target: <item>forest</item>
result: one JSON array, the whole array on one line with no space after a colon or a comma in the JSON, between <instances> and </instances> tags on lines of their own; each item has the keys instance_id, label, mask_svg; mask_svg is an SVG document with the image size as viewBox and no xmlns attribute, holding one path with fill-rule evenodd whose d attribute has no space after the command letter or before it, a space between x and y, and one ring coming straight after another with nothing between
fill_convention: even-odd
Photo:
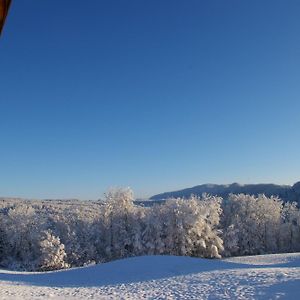
<instances>
[{"instance_id":1,"label":"forest","mask_svg":"<svg viewBox=\"0 0 300 300\"><path fill-rule=\"evenodd\" d=\"M164 202L145 206L135 204L132 190L120 188L109 191L103 201L78 203L47 201L1 201L0 206L0 267L12 270L41 271L54 270L106 262L127 257L149 255L170 255L214 258L300 251L300 212L296 203L285 203L276 197L268 197L264 195L254 196L242 194L232 194L226 199L205 194L200 197L192 196L187 199L170 199Z\"/></svg>"}]
</instances>

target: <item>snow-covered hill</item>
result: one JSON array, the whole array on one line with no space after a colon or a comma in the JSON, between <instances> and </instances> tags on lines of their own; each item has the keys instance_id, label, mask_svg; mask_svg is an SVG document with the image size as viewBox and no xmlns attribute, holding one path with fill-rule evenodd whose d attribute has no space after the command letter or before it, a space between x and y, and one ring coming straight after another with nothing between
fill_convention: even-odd
<instances>
[{"instance_id":1,"label":"snow-covered hill","mask_svg":"<svg viewBox=\"0 0 300 300\"><path fill-rule=\"evenodd\" d=\"M296 254L281 254L233 258L222 260L214 260L186 257L164 256L148 256L124 259L100 265L61 271L42 273L32 273L0 271L0 299L38 299L42 298L61 299L297 299L300 293L300 253Z\"/></svg>"},{"instance_id":2,"label":"snow-covered hill","mask_svg":"<svg viewBox=\"0 0 300 300\"><path fill-rule=\"evenodd\" d=\"M269 197L273 195L273 196L277 196L283 200L292 202L293 201L300 203L300 182L296 182L293 186L287 185L265 184L246 184L244 185L236 183L226 185L210 184L205 184L196 186L189 188L176 191L162 193L151 197L150 200L159 200L171 198L189 198L192 194L200 196L204 193L220 196L226 199L230 193L236 194L240 194L240 193L252 195L264 194Z\"/></svg>"}]
</instances>

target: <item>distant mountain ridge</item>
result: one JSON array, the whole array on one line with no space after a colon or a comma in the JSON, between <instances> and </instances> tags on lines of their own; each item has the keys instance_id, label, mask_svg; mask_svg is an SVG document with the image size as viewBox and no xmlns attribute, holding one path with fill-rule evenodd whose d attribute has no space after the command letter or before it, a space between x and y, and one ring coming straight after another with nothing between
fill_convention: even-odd
<instances>
[{"instance_id":1,"label":"distant mountain ridge","mask_svg":"<svg viewBox=\"0 0 300 300\"><path fill-rule=\"evenodd\" d=\"M150 197L150 200L159 200L171 198L189 198L192 194L195 195L200 196L204 193L220 196L224 198L227 198L229 194L240 194L240 193L253 195L264 194L269 197L273 195L281 198L284 202L291 201L289 202L295 201L300 203L300 181L291 186L289 185L263 184L243 184L234 183L226 185L216 184L205 184L192 187L176 191L162 193Z\"/></svg>"}]
</instances>

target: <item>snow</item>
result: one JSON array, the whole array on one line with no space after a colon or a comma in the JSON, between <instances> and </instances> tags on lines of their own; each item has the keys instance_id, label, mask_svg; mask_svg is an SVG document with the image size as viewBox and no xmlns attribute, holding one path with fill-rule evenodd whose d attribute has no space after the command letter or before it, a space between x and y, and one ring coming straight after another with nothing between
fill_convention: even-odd
<instances>
[{"instance_id":1,"label":"snow","mask_svg":"<svg viewBox=\"0 0 300 300\"><path fill-rule=\"evenodd\" d=\"M43 298L58 299L297 299L300 292L300 253L294 254L281 254L238 257L221 260L171 256L145 256L125 259L103 264L68 270L40 273L16 272L0 270L0 299L39 299Z\"/></svg>"}]
</instances>

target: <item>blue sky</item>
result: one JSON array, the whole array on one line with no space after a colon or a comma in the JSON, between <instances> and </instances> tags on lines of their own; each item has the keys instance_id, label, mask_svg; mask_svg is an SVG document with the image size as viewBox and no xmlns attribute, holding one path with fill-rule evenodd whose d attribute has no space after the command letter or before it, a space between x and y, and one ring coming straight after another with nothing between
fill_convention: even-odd
<instances>
[{"instance_id":1,"label":"blue sky","mask_svg":"<svg viewBox=\"0 0 300 300\"><path fill-rule=\"evenodd\" d=\"M138 197L146 197L156 193L207 183L245 183L268 182L290 184L300 180L300 96L300 1L224 1L118 0L60 1L55 5L53 0L27 0L13 2L0 44L0 195L40 198L67 198L98 199L109 186L131 186Z\"/></svg>"}]
</instances>

